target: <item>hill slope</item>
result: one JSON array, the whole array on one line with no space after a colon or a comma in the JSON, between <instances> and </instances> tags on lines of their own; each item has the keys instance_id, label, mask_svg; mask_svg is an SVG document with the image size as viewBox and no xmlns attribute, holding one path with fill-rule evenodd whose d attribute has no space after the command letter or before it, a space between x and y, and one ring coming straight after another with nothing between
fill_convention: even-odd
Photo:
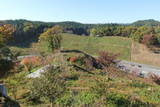
<instances>
[{"instance_id":1,"label":"hill slope","mask_svg":"<svg viewBox=\"0 0 160 107\"><path fill-rule=\"evenodd\" d=\"M145 26L143 25L148 26L156 26L160 25L160 22L156 20L150 19L148 20L140 20L133 23L130 25L139 26Z\"/></svg>"}]
</instances>

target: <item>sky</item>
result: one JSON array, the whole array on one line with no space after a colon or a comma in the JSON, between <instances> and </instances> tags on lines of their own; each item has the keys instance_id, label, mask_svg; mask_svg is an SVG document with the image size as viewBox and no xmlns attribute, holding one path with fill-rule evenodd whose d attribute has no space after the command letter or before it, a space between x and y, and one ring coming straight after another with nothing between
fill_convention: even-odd
<instances>
[{"instance_id":1,"label":"sky","mask_svg":"<svg viewBox=\"0 0 160 107\"><path fill-rule=\"evenodd\" d=\"M15 19L24 19L38 21L53 22L70 21L74 21L84 23L131 23L138 20L151 19L159 20L160 22L160 0L1 0L0 3L0 20Z\"/></svg>"}]
</instances>

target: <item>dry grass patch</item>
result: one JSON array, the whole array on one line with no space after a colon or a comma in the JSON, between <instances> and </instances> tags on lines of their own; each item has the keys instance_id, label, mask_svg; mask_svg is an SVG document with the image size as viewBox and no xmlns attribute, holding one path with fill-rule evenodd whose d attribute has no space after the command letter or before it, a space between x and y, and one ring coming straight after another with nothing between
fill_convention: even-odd
<instances>
[{"instance_id":1,"label":"dry grass patch","mask_svg":"<svg viewBox=\"0 0 160 107\"><path fill-rule=\"evenodd\" d=\"M133 62L137 62L141 63L148 64L156 66L160 66L160 54L156 54L152 52L144 45L133 42L132 45L131 58Z\"/></svg>"}]
</instances>

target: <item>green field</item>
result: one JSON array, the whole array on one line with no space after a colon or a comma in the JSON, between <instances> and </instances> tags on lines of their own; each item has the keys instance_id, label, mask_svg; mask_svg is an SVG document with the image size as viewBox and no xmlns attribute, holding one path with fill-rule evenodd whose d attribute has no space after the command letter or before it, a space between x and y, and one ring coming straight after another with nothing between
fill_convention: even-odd
<instances>
[{"instance_id":1,"label":"green field","mask_svg":"<svg viewBox=\"0 0 160 107\"><path fill-rule=\"evenodd\" d=\"M82 36L71 34L63 34L62 47L63 50L79 50L95 56L97 55L99 51L107 51L111 53L118 54L119 54L119 59L128 60L130 60L131 50L131 39L127 38L120 37L116 36L100 37L94 37ZM36 49L32 47L30 48L24 48L10 47L11 50L15 51L19 51L23 54L22 55L28 54L32 54L35 53ZM41 43L37 48L38 48L38 51L47 53L47 45L45 43Z\"/></svg>"},{"instance_id":2,"label":"green field","mask_svg":"<svg viewBox=\"0 0 160 107\"><path fill-rule=\"evenodd\" d=\"M97 55L98 51L103 51L101 50L107 51L113 53L120 54L119 57L121 59L130 60L131 50L131 40L127 38L119 37L115 37L111 36L107 37L87 37L75 35L69 34L64 34L63 37L62 45L64 49L69 50L73 49L74 50L80 50L88 53L93 55Z\"/></svg>"}]
</instances>

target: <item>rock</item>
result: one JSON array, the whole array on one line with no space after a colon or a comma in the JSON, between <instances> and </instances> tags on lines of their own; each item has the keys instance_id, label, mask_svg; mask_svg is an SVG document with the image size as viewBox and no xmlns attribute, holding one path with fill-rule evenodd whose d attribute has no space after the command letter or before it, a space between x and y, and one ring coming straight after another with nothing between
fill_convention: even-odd
<instances>
[{"instance_id":1,"label":"rock","mask_svg":"<svg viewBox=\"0 0 160 107\"><path fill-rule=\"evenodd\" d=\"M48 70L48 68L52 65L47 65L43 67L32 73L28 75L27 74L27 78L36 78L41 76L41 73L46 72L44 71Z\"/></svg>"}]
</instances>

